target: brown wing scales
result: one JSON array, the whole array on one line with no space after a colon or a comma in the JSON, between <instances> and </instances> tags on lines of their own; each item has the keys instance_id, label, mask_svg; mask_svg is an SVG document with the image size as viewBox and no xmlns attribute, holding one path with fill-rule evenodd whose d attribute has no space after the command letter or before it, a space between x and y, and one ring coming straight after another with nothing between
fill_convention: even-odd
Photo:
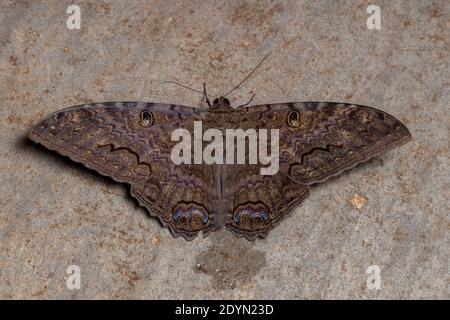
<instances>
[{"instance_id":1,"label":"brown wing scales","mask_svg":"<svg viewBox=\"0 0 450 320\"><path fill-rule=\"evenodd\" d=\"M280 129L279 172L272 176L259 176L259 166L231 166L227 171L225 198L229 204L226 208L226 227L237 235L252 239L265 236L276 224L304 200L308 194L308 185L321 182L396 146L406 143L411 137L405 126L393 116L374 108L340 103L318 103L310 102L267 105L244 108L239 112L239 126L245 128Z\"/></svg>"},{"instance_id":2,"label":"brown wing scales","mask_svg":"<svg viewBox=\"0 0 450 320\"><path fill-rule=\"evenodd\" d=\"M170 139L170 133L177 128L191 125L199 111L188 107L140 103L107 103L72 107L49 116L35 126L29 134L30 139L62 154L68 156L73 160L114 179L131 185L131 193L152 215L157 217L163 225L168 226L175 236L182 236L189 240L193 239L200 231L207 233L215 227L213 211L214 203L217 199L213 169L209 166L193 166L183 165L177 166L170 160L170 153L174 144ZM141 125L141 114L144 110L152 113L153 126L146 127Z\"/></svg>"},{"instance_id":3,"label":"brown wing scales","mask_svg":"<svg viewBox=\"0 0 450 320\"><path fill-rule=\"evenodd\" d=\"M236 111L229 107L210 112L181 106L129 102L86 105L65 109L49 116L35 126L29 134L30 139L64 155L118 181L130 184L132 196L164 225L169 227L173 235L191 240L201 231L205 234L224 226L234 234L252 240L258 237L263 237L307 197L310 185L321 182L396 146L406 143L411 137L405 126L394 117L377 109L349 104L308 102L266 105L243 108ZM192 132L194 120L205 120L204 128L279 129L279 171L273 175L260 175L261 164L187 165L175 165L169 156L175 143L171 141L171 131L180 128L186 128Z\"/></svg>"}]
</instances>

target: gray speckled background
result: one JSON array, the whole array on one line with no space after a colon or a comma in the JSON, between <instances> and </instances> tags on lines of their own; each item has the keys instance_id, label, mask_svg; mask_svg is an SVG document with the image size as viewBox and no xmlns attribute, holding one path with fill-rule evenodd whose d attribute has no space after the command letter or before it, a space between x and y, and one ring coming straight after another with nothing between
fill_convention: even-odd
<instances>
[{"instance_id":1,"label":"gray speckled background","mask_svg":"<svg viewBox=\"0 0 450 320\"><path fill-rule=\"evenodd\" d=\"M450 1L375 1L381 8L382 30L367 30L367 1L134 1L76 1L82 9L81 30L68 30L65 25L67 7L72 1L13 1L1 0L0 10L0 298L9 298L333 298L449 298L449 195ZM192 92L161 82L172 79L197 88L205 81L212 95L219 95L239 80L269 51L271 56L253 78L231 96L233 104L243 103L255 92L254 104L287 101L343 101L373 106L391 113L406 124L414 137L413 141L322 185L313 188L308 199L264 239L253 243L233 237L225 231L189 242L174 238L129 197L127 187L95 174L26 141L25 136L31 125L45 115L63 107L90 102L129 100L168 102L198 105L201 98ZM381 267L381 290L375 291L366 288L366 268L374 263ZM81 267L81 290L66 289L66 268L72 263ZM359 210L350 201L356 193L368 199L367 204Z\"/></svg>"}]
</instances>

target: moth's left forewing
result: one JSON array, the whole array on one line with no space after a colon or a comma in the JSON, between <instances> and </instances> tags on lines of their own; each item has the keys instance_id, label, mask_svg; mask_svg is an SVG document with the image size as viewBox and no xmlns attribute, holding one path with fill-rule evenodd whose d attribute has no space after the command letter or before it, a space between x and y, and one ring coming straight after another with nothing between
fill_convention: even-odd
<instances>
[{"instance_id":1,"label":"moth's left forewing","mask_svg":"<svg viewBox=\"0 0 450 320\"><path fill-rule=\"evenodd\" d=\"M162 105L150 103L124 102L116 102L112 103L99 103L70 107L51 114L35 125L29 132L29 138L33 141L70 158L104 175L109 176L120 182L134 183L139 179L145 179L151 172L152 163L157 154L164 150L171 142L163 132L172 128L177 128L183 121L183 111L188 112L187 107ZM151 118L151 125L145 125L141 119L143 113L148 113ZM162 158L168 155L161 155Z\"/></svg>"}]
</instances>

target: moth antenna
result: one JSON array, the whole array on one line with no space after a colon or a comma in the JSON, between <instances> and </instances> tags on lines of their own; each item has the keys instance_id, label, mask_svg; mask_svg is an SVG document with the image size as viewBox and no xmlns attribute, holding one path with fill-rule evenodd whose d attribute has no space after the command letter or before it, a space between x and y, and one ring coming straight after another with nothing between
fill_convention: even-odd
<instances>
[{"instance_id":1,"label":"moth antenna","mask_svg":"<svg viewBox=\"0 0 450 320\"><path fill-rule=\"evenodd\" d=\"M222 97L225 97L232 92L240 87L244 82L250 78L250 77L258 68L266 59L271 53L269 53L259 62L245 78L237 85Z\"/></svg>"},{"instance_id":2,"label":"moth antenna","mask_svg":"<svg viewBox=\"0 0 450 320\"><path fill-rule=\"evenodd\" d=\"M204 94L205 93L198 90L194 89L182 84L178 83L179 82L168 80L170 81L163 81L163 83L168 83L177 85L186 89L188 89L195 92L200 94Z\"/></svg>"},{"instance_id":3,"label":"moth antenna","mask_svg":"<svg viewBox=\"0 0 450 320\"><path fill-rule=\"evenodd\" d=\"M237 108L244 107L250 104L253 99L254 98L256 94L253 94L249 101L246 103L238 106Z\"/></svg>"},{"instance_id":4,"label":"moth antenna","mask_svg":"<svg viewBox=\"0 0 450 320\"><path fill-rule=\"evenodd\" d=\"M206 90L206 85L207 84L203 83L203 93L206 99L206 103L207 103L210 108L211 106L211 104L208 97Z\"/></svg>"}]
</instances>

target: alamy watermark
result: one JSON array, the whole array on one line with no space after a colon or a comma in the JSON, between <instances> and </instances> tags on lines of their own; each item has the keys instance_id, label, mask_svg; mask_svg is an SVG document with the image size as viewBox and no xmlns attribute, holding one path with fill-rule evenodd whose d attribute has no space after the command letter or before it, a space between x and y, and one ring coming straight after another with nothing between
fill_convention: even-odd
<instances>
[{"instance_id":1,"label":"alamy watermark","mask_svg":"<svg viewBox=\"0 0 450 320\"><path fill-rule=\"evenodd\" d=\"M371 265L366 269L366 273L371 275L367 278L367 280L366 284L368 289L373 290L379 290L381 287L381 270L379 266L377 265Z\"/></svg>"},{"instance_id":2,"label":"alamy watermark","mask_svg":"<svg viewBox=\"0 0 450 320\"><path fill-rule=\"evenodd\" d=\"M71 265L67 267L66 271L67 275L66 282L66 287L70 290L77 290L81 289L81 270L79 266L75 265Z\"/></svg>"},{"instance_id":3,"label":"alamy watermark","mask_svg":"<svg viewBox=\"0 0 450 320\"><path fill-rule=\"evenodd\" d=\"M194 132L192 137L188 129L180 128L172 131L171 140L179 142L172 148L171 157L172 161L177 165L182 164L246 164L246 159L250 165L259 163L267 167L261 167L260 172L261 175L273 175L277 173L279 168L279 129L270 129L270 156L268 153L268 129L256 129L225 129L225 138L222 130L212 128L208 129L203 133L202 121L194 121ZM204 149L203 142L209 142Z\"/></svg>"},{"instance_id":4,"label":"alamy watermark","mask_svg":"<svg viewBox=\"0 0 450 320\"><path fill-rule=\"evenodd\" d=\"M68 14L70 14L67 19L66 21L66 25L69 30L80 30L81 26L81 10L79 6L77 5L71 5L67 7L66 12Z\"/></svg>"},{"instance_id":5,"label":"alamy watermark","mask_svg":"<svg viewBox=\"0 0 450 320\"><path fill-rule=\"evenodd\" d=\"M367 18L366 24L368 29L371 30L377 30L381 29L381 10L379 6L377 5L369 5L367 8L367 13L371 15Z\"/></svg>"}]
</instances>

